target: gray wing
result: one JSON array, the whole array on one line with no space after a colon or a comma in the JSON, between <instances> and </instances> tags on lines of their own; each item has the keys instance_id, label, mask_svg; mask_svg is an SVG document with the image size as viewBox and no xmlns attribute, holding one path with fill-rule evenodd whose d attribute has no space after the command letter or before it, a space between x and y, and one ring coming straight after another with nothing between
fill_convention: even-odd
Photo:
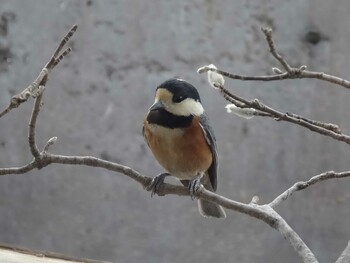
<instances>
[{"instance_id":1,"label":"gray wing","mask_svg":"<svg viewBox=\"0 0 350 263\"><path fill-rule=\"evenodd\" d=\"M216 139L212 128L209 122L209 119L206 113L203 113L200 117L200 124L205 135L206 140L210 149L212 153L213 160L211 165L208 170L208 173L211 184L214 191L216 191L217 187L217 182L218 162L218 157Z\"/></svg>"}]
</instances>

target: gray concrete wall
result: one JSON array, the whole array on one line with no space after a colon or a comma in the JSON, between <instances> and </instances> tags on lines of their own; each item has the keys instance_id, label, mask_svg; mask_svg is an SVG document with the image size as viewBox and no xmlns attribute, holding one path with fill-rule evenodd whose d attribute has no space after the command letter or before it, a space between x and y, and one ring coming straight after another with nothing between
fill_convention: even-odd
<instances>
[{"instance_id":1,"label":"gray concrete wall","mask_svg":"<svg viewBox=\"0 0 350 263\"><path fill-rule=\"evenodd\" d=\"M52 73L44 98L45 103L38 122L38 138L41 147L51 136L58 136L58 143L51 149L55 153L74 155L91 155L122 163L148 175L155 175L163 171L153 158L141 134L142 120L146 110L152 102L155 87L167 78L179 76L193 83L199 90L205 107L214 125L219 147L220 174L218 190L221 195L248 203L253 195L259 195L262 202L268 202L292 184L327 170L349 170L350 147L291 124L256 118L249 121L224 113L225 102L206 82L206 77L196 74L196 68L212 62L222 69L241 74L269 74L272 66L278 66L269 53L260 26L272 26L278 47L292 65L307 64L310 69L329 72L349 79L350 2L346 0L329 1L311 0L284 1L272 0L253 1L207 0L183 1L131 1L25 0L0 0L0 108L5 107L11 96L26 87L37 75L64 33L76 22L80 27L72 42L74 52ZM150 198L150 194L125 176L93 168L53 165L41 170L18 176L0 177L0 242L41 250L49 250L74 256L124 262L299 262L299 258L280 235L267 225L239 213L229 212L227 220L205 220L197 213L197 204L189 199L170 196ZM279 207L279 211L323 262L333 262L344 248L350 236L349 180L323 182L295 195ZM317 120L339 123L345 132L350 133L349 110L350 91L315 80L297 80L271 83L227 81L227 87L248 98L257 98L284 111L295 112ZM31 102L0 119L0 167L23 165L32 159L26 141ZM315 44L310 44L305 36L311 31L320 32L320 40Z\"/></svg>"}]
</instances>

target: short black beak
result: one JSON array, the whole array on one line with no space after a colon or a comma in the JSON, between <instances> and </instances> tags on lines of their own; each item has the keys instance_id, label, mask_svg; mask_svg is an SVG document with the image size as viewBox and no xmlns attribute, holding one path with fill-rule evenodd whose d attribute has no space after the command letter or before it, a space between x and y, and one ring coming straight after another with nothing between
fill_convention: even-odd
<instances>
[{"instance_id":1,"label":"short black beak","mask_svg":"<svg viewBox=\"0 0 350 263\"><path fill-rule=\"evenodd\" d=\"M164 106L162 102L158 101L156 102L150 107L149 111L153 111L158 110L164 108Z\"/></svg>"}]
</instances>

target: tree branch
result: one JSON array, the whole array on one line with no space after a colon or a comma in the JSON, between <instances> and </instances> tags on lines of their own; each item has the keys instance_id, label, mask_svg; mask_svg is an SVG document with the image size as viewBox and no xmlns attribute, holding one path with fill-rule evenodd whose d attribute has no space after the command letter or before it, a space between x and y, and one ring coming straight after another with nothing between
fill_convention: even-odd
<instances>
[{"instance_id":1,"label":"tree branch","mask_svg":"<svg viewBox=\"0 0 350 263\"><path fill-rule=\"evenodd\" d=\"M312 131L332 138L336 140L344 142L350 145L350 136L343 134L340 129L338 125L330 123L325 123L305 118L296 114L290 113L283 113L268 106L257 99L249 101L228 91L223 85L218 83L214 85L221 93L225 99L233 104L237 107L242 108L248 108L258 110L254 115L259 116L263 116L270 117L278 121L284 121L299 125L308 129ZM198 72L201 73L211 71L219 72L219 70L213 69L209 66L205 66L198 69ZM230 108L230 105L225 106Z\"/></svg>"},{"instance_id":2,"label":"tree branch","mask_svg":"<svg viewBox=\"0 0 350 263\"><path fill-rule=\"evenodd\" d=\"M197 197L220 205L227 209L242 213L261 220L281 233L284 238L291 244L304 263L314 263L318 262L314 255L298 235L276 211L268 205L259 205L254 202L246 204L232 200L207 190L202 185L201 189L197 195ZM56 155L45 152L42 152L40 158L41 168L53 164L61 164L80 165L103 168L112 171L121 173L129 177L142 185L144 189L147 189L153 178L144 175L129 167L94 157L88 156L70 156ZM156 193L160 196L169 195L190 196L188 188L181 186L164 183L160 187L159 191ZM31 163L20 168L4 168L0 169L0 175L25 173L35 168L39 168L38 162L32 161Z\"/></svg>"},{"instance_id":3,"label":"tree branch","mask_svg":"<svg viewBox=\"0 0 350 263\"><path fill-rule=\"evenodd\" d=\"M337 173L333 171L328 171L313 177L307 181L301 181L296 183L291 187L278 196L271 202L268 204L273 208L274 208L280 204L283 201L290 197L294 192L302 190L318 182L319 182L331 179L337 179L341 178L350 177L350 171L341 172Z\"/></svg>"},{"instance_id":4,"label":"tree branch","mask_svg":"<svg viewBox=\"0 0 350 263\"><path fill-rule=\"evenodd\" d=\"M33 161L28 164L21 167L16 167L4 168L0 168L0 175L21 174L23 174L28 172L36 168L37 168L37 164L35 160L35 158Z\"/></svg>"},{"instance_id":5,"label":"tree branch","mask_svg":"<svg viewBox=\"0 0 350 263\"><path fill-rule=\"evenodd\" d=\"M349 241L346 248L345 248L340 257L339 257L335 263L350 263L350 241Z\"/></svg>"},{"instance_id":6,"label":"tree branch","mask_svg":"<svg viewBox=\"0 0 350 263\"><path fill-rule=\"evenodd\" d=\"M333 76L327 75L321 72L314 72L306 71L306 66L304 65L298 68L291 67L283 57L276 50L272 37L272 29L262 28L262 30L265 35L270 51L274 58L276 58L286 71L283 73L279 68L273 68L273 71L278 74L270 76L242 76L229 73L216 68L213 64L199 68L196 72L201 73L207 72L210 85L220 91L223 97L237 107L243 109L249 108L251 111L243 111L227 105L228 112L233 112L242 117L263 116L273 118L278 121L287 121L304 127L310 130L343 142L350 144L350 136L343 134L338 125L331 123L326 123L306 118L293 113L283 113L270 107L256 99L250 101L233 94L224 87L225 82L223 76L234 79L245 80L258 80L265 81L300 78L316 78L338 84L347 88L350 88L350 82L346 80ZM245 112L249 115L244 116Z\"/></svg>"},{"instance_id":7,"label":"tree branch","mask_svg":"<svg viewBox=\"0 0 350 263\"><path fill-rule=\"evenodd\" d=\"M41 94L40 86L45 86L48 79L48 75L50 71L54 69L64 57L70 53L71 49L70 47L65 50L60 54L64 46L67 42L73 35L77 29L77 25L74 25L66 35L61 41L59 45L56 49L53 55L49 61L41 71L35 81L21 92L18 94L12 97L9 104L4 110L0 112L0 118L2 117L13 109L19 107L20 105L28 100L31 95L33 98L37 97L39 91Z\"/></svg>"},{"instance_id":8,"label":"tree branch","mask_svg":"<svg viewBox=\"0 0 350 263\"><path fill-rule=\"evenodd\" d=\"M31 152L35 159L36 160L38 161L40 158L40 153L38 148L36 144L35 137L35 130L37 117L39 113L43 89L40 94L36 97L32 113L31 118L29 124L28 141ZM43 87L45 86L40 86Z\"/></svg>"},{"instance_id":9,"label":"tree branch","mask_svg":"<svg viewBox=\"0 0 350 263\"><path fill-rule=\"evenodd\" d=\"M223 76L235 79L246 80L262 80L266 81L271 80L278 80L290 78L294 78L305 72L307 66L302 66L299 68L292 68L281 55L277 53L272 38L272 31L266 28L262 30L265 34L271 53L282 65L287 72L283 73L279 68L272 68L279 75L269 76L241 76L225 72L216 68L213 64L199 68L196 72L201 73L208 72L208 80L211 86L219 90L225 99L237 107L243 109L247 108L257 110L248 112L250 116L254 115L259 116L271 117L278 121L287 121L304 127L310 130L343 142L350 144L350 136L343 134L338 125L330 123L325 123L303 117L293 113L283 113L268 106L262 103L257 99L249 101L234 94L227 90L224 86L224 81ZM242 117L248 117L244 116L244 112L236 110L227 104L228 112L233 112ZM341 84L347 83L348 82L342 79Z\"/></svg>"},{"instance_id":10,"label":"tree branch","mask_svg":"<svg viewBox=\"0 0 350 263\"><path fill-rule=\"evenodd\" d=\"M302 79L306 78L323 80L346 88L350 88L350 81L346 80L342 78L324 73L325 72L308 71L305 65L298 67L291 67L283 57L276 50L274 42L272 38L272 30L268 28L261 28L262 32L264 33L271 53L278 61L287 72L284 72L278 68L273 68L273 71L278 74L271 75L251 76L235 74L225 71L218 69L209 69L224 76L229 78L234 79L245 81L277 81L289 79Z\"/></svg>"},{"instance_id":11,"label":"tree branch","mask_svg":"<svg viewBox=\"0 0 350 263\"><path fill-rule=\"evenodd\" d=\"M293 74L293 69L286 61L276 50L272 37L272 29L268 28L261 28L261 29L265 35L267 43L268 43L270 50L271 54L278 60L283 67L289 74Z\"/></svg>"},{"instance_id":12,"label":"tree branch","mask_svg":"<svg viewBox=\"0 0 350 263\"><path fill-rule=\"evenodd\" d=\"M215 88L219 89L224 98L237 107L242 108L249 108L257 110L259 111L251 113L250 115L271 117L280 122L280 120L290 122L304 127L310 130L343 142L350 144L350 136L343 134L338 125L330 123L324 123L319 121L313 120L291 113L283 113L268 106L256 99L249 101L231 93L224 86L223 76L233 79L260 81L269 81L300 78L315 78L333 83L342 86L346 88L350 88L350 82L344 79L321 72L315 72L307 71L305 65L303 65L298 68L291 67L283 57L277 52L272 36L272 30L267 28L262 28L263 33L264 33L271 53L287 72L283 72L278 68L273 68L273 71L278 74L269 76L247 76L232 74L218 69L213 65L203 66L196 71L200 73L208 72L209 83ZM242 117L242 115L238 112L232 111ZM213 78L213 73L209 73L213 71L216 75ZM231 112L230 106L228 105L228 111Z\"/></svg>"}]
</instances>

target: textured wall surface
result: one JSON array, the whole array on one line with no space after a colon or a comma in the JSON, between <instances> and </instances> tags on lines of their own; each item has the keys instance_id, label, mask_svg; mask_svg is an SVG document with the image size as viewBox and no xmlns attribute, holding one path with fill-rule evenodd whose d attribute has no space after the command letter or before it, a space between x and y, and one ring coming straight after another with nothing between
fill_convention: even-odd
<instances>
[{"instance_id":1,"label":"textured wall surface","mask_svg":"<svg viewBox=\"0 0 350 263\"><path fill-rule=\"evenodd\" d=\"M272 26L278 47L292 65L306 64L310 69L332 73L349 79L350 57L350 1L304 0L289 1L267 0L256 1L244 0L147 1L141 0L124 1L30 0L0 0L0 108L4 108L11 97L32 82L66 31L75 23L80 26L71 44L75 50L51 75L44 98L44 105L38 121L38 142L41 147L52 136L58 136L58 142L51 149L53 153L72 155L91 155L122 163L151 176L163 171L153 158L141 134L142 120L146 110L152 102L155 87L165 79L176 76L186 79L198 87L204 105L213 123L219 146L220 175L218 190L221 195L248 203L253 195L259 195L261 202L267 202L297 181L307 179L326 170L349 170L350 147L291 124L256 118L249 121L224 113L225 101L206 83L206 77L195 73L198 67L211 63L232 72L244 74L268 74L276 63L269 53L260 26ZM41 250L47 250L77 256L122 262L299 262L299 258L279 233L259 221L235 212L229 212L226 220L208 220L199 216L196 203L187 198L170 196L150 198L150 194L125 176L94 168L53 165L41 170L18 176L0 177L0 242ZM315 253L321 262L334 262L349 240L350 194L350 179L319 184L296 194L277 209ZM294 80L264 83L231 81L227 81L227 87L248 98L257 98L283 111L295 112L319 120L338 123L346 133L350 133L349 110L350 91L315 80ZM32 104L28 103L0 119L0 167L23 165L32 159L27 144L27 126ZM310 43L309 32L318 32L319 38Z\"/></svg>"}]
</instances>

